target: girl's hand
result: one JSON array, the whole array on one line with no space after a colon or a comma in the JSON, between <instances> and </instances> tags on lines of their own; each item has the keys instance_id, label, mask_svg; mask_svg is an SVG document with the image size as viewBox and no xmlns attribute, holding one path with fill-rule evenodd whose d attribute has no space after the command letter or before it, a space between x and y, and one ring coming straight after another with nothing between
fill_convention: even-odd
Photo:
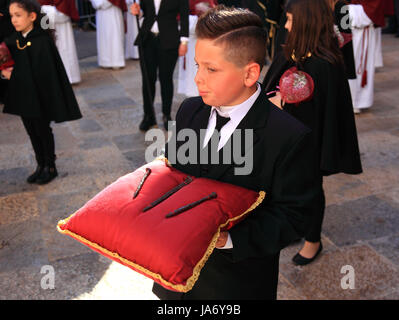
<instances>
[{"instance_id":1,"label":"girl's hand","mask_svg":"<svg viewBox=\"0 0 399 320\"><path fill-rule=\"evenodd\" d=\"M8 80L10 80L13 69L13 67L12 67L5 69L1 71L2 76Z\"/></svg>"}]
</instances>

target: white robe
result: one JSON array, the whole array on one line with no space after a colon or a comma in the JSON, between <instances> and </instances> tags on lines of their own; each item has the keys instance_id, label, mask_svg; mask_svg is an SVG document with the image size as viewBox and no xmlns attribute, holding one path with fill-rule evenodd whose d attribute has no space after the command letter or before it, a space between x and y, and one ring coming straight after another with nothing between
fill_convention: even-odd
<instances>
[{"instance_id":1,"label":"white robe","mask_svg":"<svg viewBox=\"0 0 399 320\"><path fill-rule=\"evenodd\" d=\"M90 0L94 9L96 9L97 46L98 64L101 67L115 67L113 68L125 67L124 36L124 21L122 11L119 7L115 6L107 0Z\"/></svg>"},{"instance_id":2,"label":"white robe","mask_svg":"<svg viewBox=\"0 0 399 320\"><path fill-rule=\"evenodd\" d=\"M134 16L129 12L127 12L126 20L127 24L127 31L125 39L126 39L125 50L125 58L128 59L138 59L139 57L138 47L134 45L134 43L136 39L138 34L138 30L137 25L136 16ZM129 10L131 8L129 7L133 4L134 0L126 0L126 3ZM139 0L135 1L139 4Z\"/></svg>"},{"instance_id":3,"label":"white robe","mask_svg":"<svg viewBox=\"0 0 399 320\"><path fill-rule=\"evenodd\" d=\"M42 7L42 12L46 13L54 24L55 29L56 41L56 45L64 65L68 77L71 84L79 83L81 81L81 77L79 64L73 30L71 20L71 18L63 13L57 10L55 6L46 5Z\"/></svg>"},{"instance_id":4,"label":"white robe","mask_svg":"<svg viewBox=\"0 0 399 320\"><path fill-rule=\"evenodd\" d=\"M354 108L361 109L372 107L374 100L374 85L375 67L383 67L381 40L381 28L375 28L373 23L364 10L363 5L349 5L349 11L350 23L352 28L353 42L353 46L355 61L355 67L357 75L357 79L350 79L349 82L352 98ZM367 55L367 61L366 65L367 73L367 83L365 87L361 87L365 60Z\"/></svg>"},{"instance_id":5,"label":"white robe","mask_svg":"<svg viewBox=\"0 0 399 320\"><path fill-rule=\"evenodd\" d=\"M195 29L198 18L196 15L189 15L189 40L188 45L187 52L185 57L179 57L178 86L177 92L180 94L183 94L189 97L199 96L198 89L194 80L197 72L197 69L194 58L195 56L195 48L196 42Z\"/></svg>"}]
</instances>

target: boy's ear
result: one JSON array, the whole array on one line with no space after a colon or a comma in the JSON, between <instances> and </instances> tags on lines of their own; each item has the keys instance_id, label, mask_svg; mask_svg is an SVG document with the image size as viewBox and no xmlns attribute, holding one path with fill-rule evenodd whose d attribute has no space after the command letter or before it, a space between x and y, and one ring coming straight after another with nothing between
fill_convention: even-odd
<instances>
[{"instance_id":1,"label":"boy's ear","mask_svg":"<svg viewBox=\"0 0 399 320\"><path fill-rule=\"evenodd\" d=\"M247 87L251 87L252 86L258 81L260 74L261 69L260 68L259 64L255 62L251 62L245 67L246 71L244 82Z\"/></svg>"}]
</instances>

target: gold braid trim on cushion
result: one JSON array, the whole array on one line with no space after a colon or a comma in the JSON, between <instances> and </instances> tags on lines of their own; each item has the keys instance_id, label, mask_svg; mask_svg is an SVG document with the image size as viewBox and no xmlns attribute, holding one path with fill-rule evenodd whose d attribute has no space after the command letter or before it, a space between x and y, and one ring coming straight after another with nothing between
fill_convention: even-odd
<instances>
[{"instance_id":1,"label":"gold braid trim on cushion","mask_svg":"<svg viewBox=\"0 0 399 320\"><path fill-rule=\"evenodd\" d=\"M119 255L118 253L112 252L89 240L68 230L62 230L60 226L67 224L68 220L73 216L73 214L67 218L58 222L57 227L58 232L68 235L85 244L105 254L106 255L118 260L125 264L134 268L154 279L158 280L165 285L179 292L187 292L191 290L198 279L201 271L216 246L217 241L220 235L220 230L231 222L241 218L252 211L262 203L266 195L265 191L260 191L257 200L252 204L250 208L240 215L227 220L225 223L219 226L208 247L203 256L194 268L193 273L187 280L185 285L179 284L174 284L165 280L161 275L153 272ZM166 165L168 160L164 157Z\"/></svg>"}]
</instances>

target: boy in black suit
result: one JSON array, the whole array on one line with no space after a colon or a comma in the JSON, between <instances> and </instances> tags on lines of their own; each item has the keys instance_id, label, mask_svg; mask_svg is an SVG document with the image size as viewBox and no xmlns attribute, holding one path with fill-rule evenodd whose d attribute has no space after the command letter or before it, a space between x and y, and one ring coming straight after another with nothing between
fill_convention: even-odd
<instances>
[{"instance_id":1,"label":"boy in black suit","mask_svg":"<svg viewBox=\"0 0 399 320\"><path fill-rule=\"evenodd\" d=\"M155 113L153 106L155 94L155 87L158 69L161 89L163 120L164 127L167 129L167 125L171 118L171 109L174 91L173 82L173 74L178 57L186 55L187 49L187 43L189 39L189 26L188 22L189 10L189 0L141 0L140 5L135 3L131 6L130 11L133 15L139 15L141 9L144 19L139 34L135 42L136 45L142 45L142 56L140 57L142 70L147 72L148 80L143 73L143 85L144 117L139 126L139 130L146 131L156 125Z\"/></svg>"},{"instance_id":2,"label":"boy in black suit","mask_svg":"<svg viewBox=\"0 0 399 320\"><path fill-rule=\"evenodd\" d=\"M257 81L262 68L266 52L266 35L259 17L247 10L219 6L209 11L198 20L196 31L197 39L195 59L199 68L195 80L201 96L184 100L176 116L176 134L187 128L196 132L195 141L176 139L176 143L168 143L166 147L166 157L177 153L176 161L171 164L179 170L194 176L214 179L258 191L266 191L266 198L260 206L228 232L222 232L215 249L204 267L194 288L185 294L169 291L154 283L153 292L162 299L276 299L279 268L279 254L281 249L301 237L304 231L304 218L312 210L319 191L314 185L316 156L312 148L308 129L295 119L269 102ZM196 160L187 162L178 151L186 142L197 149ZM244 149L247 156L245 166L251 169L242 171L242 163L237 163L236 153L242 153ZM230 144L232 152L223 152L239 131L243 132L238 142ZM217 158L219 163L210 163L204 153ZM218 139L221 132L215 148L211 142L215 135ZM251 139L243 139L249 129Z\"/></svg>"}]
</instances>

